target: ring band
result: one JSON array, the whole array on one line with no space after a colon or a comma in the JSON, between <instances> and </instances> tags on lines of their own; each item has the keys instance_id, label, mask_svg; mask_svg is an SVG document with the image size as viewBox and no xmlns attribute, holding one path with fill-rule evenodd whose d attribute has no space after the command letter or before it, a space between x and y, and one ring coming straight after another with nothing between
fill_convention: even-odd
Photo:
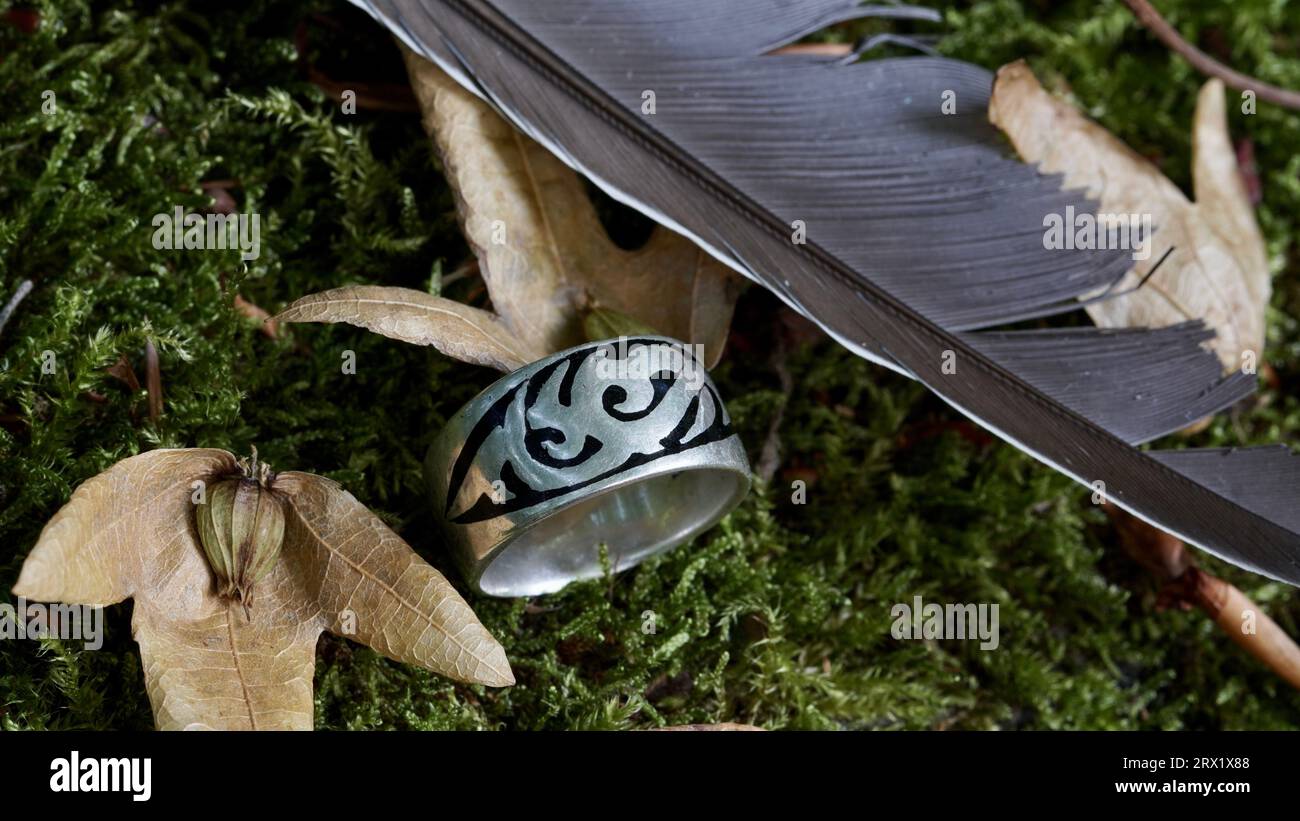
<instances>
[{"instance_id":1,"label":"ring band","mask_svg":"<svg viewBox=\"0 0 1300 821\"><path fill-rule=\"evenodd\" d=\"M714 385L691 347L670 338L648 336L587 343L514 370L478 395L451 419L430 448L425 466L434 512L470 586L492 596L530 596L557 591L569 582L603 575L602 545L610 567L617 573L684 542L713 525L741 501L751 485L748 460Z\"/></svg>"}]
</instances>

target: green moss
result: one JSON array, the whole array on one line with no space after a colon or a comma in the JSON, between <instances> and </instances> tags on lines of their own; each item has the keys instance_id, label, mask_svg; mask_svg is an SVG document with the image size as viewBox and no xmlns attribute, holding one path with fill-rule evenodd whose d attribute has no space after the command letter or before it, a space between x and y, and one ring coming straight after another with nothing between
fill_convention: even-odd
<instances>
[{"instance_id":1,"label":"green moss","mask_svg":"<svg viewBox=\"0 0 1300 821\"><path fill-rule=\"evenodd\" d=\"M414 115L340 113L294 64L296 25L318 11L345 25L310 24L310 57L341 80L401 72L389 39L339 0L260 0L242 8L64 0L41 4L44 25L33 35L0 23L0 84L7 106L0 128L0 296L30 278L37 286L0 336L0 600L46 521L80 482L128 454L158 446L218 446L245 453L253 443L270 463L332 475L370 505L452 578L423 502L420 457L447 416L493 378L491 373L344 326L297 326L271 341L230 307L235 292L272 311L299 295L353 281L430 288L467 258L449 197ZM457 685L336 638L322 640L317 673L317 726L331 728L601 728L728 720L782 727L1288 727L1300 724L1300 698L1238 650L1198 613L1155 612L1152 583L1116 549L1104 519L1071 483L1007 448L971 440L953 415L919 388L825 343L797 354L789 366L797 381L781 431L787 461L809 484L806 504L792 503L791 474L782 474L704 538L634 571L532 602L470 599L483 620L508 649L520 686L499 692ZM992 66L1020 56L1069 85L1093 114L1186 185L1189 121L1199 77L1134 27L1118 2L1024 3L989 0L949 13L944 50ZM89 653L70 643L0 642L0 719L6 727L149 727L151 721L126 605L109 609L105 650ZM1300 202L1300 136L1295 117L1263 104L1255 117L1234 116L1234 131L1254 141L1266 196L1260 214L1278 276L1268 358L1285 386L1300 378L1300 307L1295 238ZM1233 64L1285 86L1300 87L1297 34L1276 3L1239 2L1215 12L1187 0L1161 4L1187 33L1219 28ZM206 205L200 181L229 179L240 208L262 215L262 256L245 267L235 254L158 254L149 243L154 213ZM985 653L972 642L901 642L889 638L890 606L918 595L934 601L999 603L1001 648ZM756 454L780 395L765 357L735 346L717 376L746 442ZM1296 397L1267 389L1255 406L1224 417L1197 443L1293 440L1300 423ZM104 370L123 355L139 369L146 339L159 346L166 400L164 417L151 423L144 399ZM1224 569L1295 635L1300 614L1290 589ZM463 278L448 295L482 304L482 290ZM357 374L339 372L343 351L356 352ZM40 112L44 90L55 92L57 114ZM57 372L41 373L42 352L55 352ZM754 292L746 303L760 314L771 306Z\"/></svg>"}]
</instances>

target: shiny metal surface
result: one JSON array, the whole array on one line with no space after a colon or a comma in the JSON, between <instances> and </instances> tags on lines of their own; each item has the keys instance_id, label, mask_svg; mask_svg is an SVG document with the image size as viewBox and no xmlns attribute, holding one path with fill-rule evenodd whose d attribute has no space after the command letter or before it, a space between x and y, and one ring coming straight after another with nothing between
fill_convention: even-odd
<instances>
[{"instance_id":1,"label":"shiny metal surface","mask_svg":"<svg viewBox=\"0 0 1300 821\"><path fill-rule=\"evenodd\" d=\"M583 345L530 364L494 383L453 417L430 449L425 467L435 514L467 580L477 591L496 596L526 596L554 592L571 581L600 576L602 544L614 571L627 569L708 529L745 497L751 480L747 457L714 387L698 360L684 344L664 337L638 337Z\"/></svg>"}]
</instances>

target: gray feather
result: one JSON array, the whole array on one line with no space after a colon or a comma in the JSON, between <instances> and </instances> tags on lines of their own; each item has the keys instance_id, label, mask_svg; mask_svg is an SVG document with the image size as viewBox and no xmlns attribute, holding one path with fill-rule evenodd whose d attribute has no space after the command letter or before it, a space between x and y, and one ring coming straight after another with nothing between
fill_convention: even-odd
<instances>
[{"instance_id":1,"label":"gray feather","mask_svg":"<svg viewBox=\"0 0 1300 821\"><path fill-rule=\"evenodd\" d=\"M1300 521L1271 509L1295 498L1300 476L1273 451L1240 450L1228 458L1138 451L1134 446L1227 406L1248 393L1252 380L1242 375L1221 378L1198 325L1118 332L1091 329L1026 333L984 331L998 324L1075 309L1080 299L1111 288L1132 262L1123 251L1048 251L1042 241L1045 215L1092 209L1080 194L1060 191L1060 181L1007 157L985 114L992 78L980 67L935 57L910 57L849 64L808 55L770 55L770 51L831 23L880 13L925 18L904 6L864 6L850 0L355 0L418 51L498 107L511 121L619 199L692 238L716 257L767 287L857 353L914 377L989 430L1084 484L1103 487L1110 501L1231 562L1295 584L1300 582ZM796 220L806 226L806 244L791 242ZM950 91L958 112L946 116L939 105ZM654 114L642 110L646 92L654 92Z\"/></svg>"}]
</instances>

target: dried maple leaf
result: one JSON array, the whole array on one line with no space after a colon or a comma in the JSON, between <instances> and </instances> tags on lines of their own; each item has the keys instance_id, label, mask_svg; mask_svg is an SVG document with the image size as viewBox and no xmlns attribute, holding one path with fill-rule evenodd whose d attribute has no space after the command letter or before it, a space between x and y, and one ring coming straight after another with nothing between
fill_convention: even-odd
<instances>
[{"instance_id":1,"label":"dried maple leaf","mask_svg":"<svg viewBox=\"0 0 1300 821\"><path fill-rule=\"evenodd\" d=\"M236 471L236 459L226 451L211 449L157 450L125 459L82 485L48 523L23 566L14 594L36 600L103 606L134 598L133 633L140 647L148 693L159 729L311 729L313 718L312 682L317 639L325 630L357 640L398 661L415 664L463 681L503 687L515 682L503 650L441 574L418 557L406 543L356 499L332 481L308 473L288 472L275 476L275 487L286 501L285 539L281 553L247 612L241 604L218 596L196 531L193 508L197 485Z\"/></svg>"},{"instance_id":2,"label":"dried maple leaf","mask_svg":"<svg viewBox=\"0 0 1300 821\"><path fill-rule=\"evenodd\" d=\"M1065 187L1085 188L1089 196L1098 199L1100 214L1149 214L1156 230L1148 259L1137 262L1120 287L1135 286L1170 247L1176 249L1147 283L1136 292L1086 306L1096 325L1107 327L1165 326L1201 317L1218 335L1212 346L1228 371L1259 359L1264 344L1265 312L1271 289L1265 248L1227 130L1223 83L1209 80L1199 92L1193 127L1193 180L1196 202L1192 202L1150 162L1066 102L1046 92L1022 60L1000 68L989 105L989 119L1009 136L1022 158L1049 173L1063 173ZM1248 350L1254 357L1242 359Z\"/></svg>"},{"instance_id":3,"label":"dried maple leaf","mask_svg":"<svg viewBox=\"0 0 1300 821\"><path fill-rule=\"evenodd\" d=\"M625 252L609 239L578 175L427 61L404 49L411 81L424 114L425 128L434 138L456 199L464 233L479 261L496 315L405 288L345 288L300 298L275 318L285 321L349 322L404 341L430 345L455 358L508 370L584 341L583 315L597 307L625 314L656 331L703 346L706 366L717 363L726 339L739 286L727 269L688 240L662 227L639 249Z\"/></svg>"}]
</instances>

